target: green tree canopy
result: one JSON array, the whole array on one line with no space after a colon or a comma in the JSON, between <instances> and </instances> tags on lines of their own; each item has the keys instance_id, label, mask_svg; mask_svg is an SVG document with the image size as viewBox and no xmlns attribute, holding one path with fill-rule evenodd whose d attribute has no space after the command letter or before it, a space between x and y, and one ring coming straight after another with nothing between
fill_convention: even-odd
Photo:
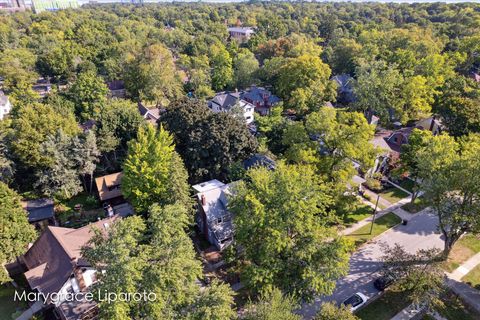
<instances>
[{"instance_id":1,"label":"green tree canopy","mask_svg":"<svg viewBox=\"0 0 480 320\"><path fill-rule=\"evenodd\" d=\"M319 294L329 294L334 291L336 280L346 274L348 270L349 252L351 248L348 241L338 236L336 231L327 226L331 219L328 210L333 200L328 194L326 185L319 181L311 167L288 165L280 163L274 172L262 167L249 170L245 181L239 182L229 203L229 208L234 215L237 245L242 247L244 261L241 276L246 285L257 292L268 293L277 287L286 294L296 294L300 298L308 300Z\"/></svg>"},{"instance_id":2,"label":"green tree canopy","mask_svg":"<svg viewBox=\"0 0 480 320\"><path fill-rule=\"evenodd\" d=\"M22 208L19 195L2 182L0 182L0 263L2 266L0 269L0 284L10 281L10 279L4 267L4 264L15 261L16 257L21 255L27 251L28 243L33 242L36 237L36 233L32 225L29 224L27 212Z\"/></svg>"},{"instance_id":3,"label":"green tree canopy","mask_svg":"<svg viewBox=\"0 0 480 320\"><path fill-rule=\"evenodd\" d=\"M68 91L68 95L75 104L76 113L82 120L97 119L101 109L105 103L108 90L103 78L99 77L94 69L87 69L79 74Z\"/></svg>"},{"instance_id":4,"label":"green tree canopy","mask_svg":"<svg viewBox=\"0 0 480 320\"><path fill-rule=\"evenodd\" d=\"M54 135L60 128L67 136L74 136L79 132L79 128L76 122L73 114L64 115L57 112L51 106L39 103L24 105L19 109L17 117L13 119L12 124L14 139L12 139L12 149L15 155L25 164L32 167L39 167L48 165L50 159L40 151L40 145L47 140L48 135Z\"/></svg>"},{"instance_id":5,"label":"green tree canopy","mask_svg":"<svg viewBox=\"0 0 480 320\"><path fill-rule=\"evenodd\" d=\"M140 128L137 138L129 142L129 148L127 156L123 165L122 191L125 197L130 200L135 209L141 212L146 212L149 207L154 203L158 203L162 205L171 204L176 202L188 207L190 202L189 197L189 188L187 182L188 176L181 159L175 151L175 146L173 143L173 137L161 126L158 131L150 124L145 127Z\"/></svg>"},{"instance_id":6,"label":"green tree canopy","mask_svg":"<svg viewBox=\"0 0 480 320\"><path fill-rule=\"evenodd\" d=\"M296 300L289 296L284 296L279 289L275 288L268 294L262 295L256 303L250 302L245 308L245 312L242 318L246 320L300 320L301 316L292 313L297 306Z\"/></svg>"}]
</instances>

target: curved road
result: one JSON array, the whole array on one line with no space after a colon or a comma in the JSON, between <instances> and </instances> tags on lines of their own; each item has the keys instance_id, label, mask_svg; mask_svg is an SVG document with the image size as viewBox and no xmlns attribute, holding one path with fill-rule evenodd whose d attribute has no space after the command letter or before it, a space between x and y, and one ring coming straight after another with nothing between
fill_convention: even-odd
<instances>
[{"instance_id":1,"label":"curved road","mask_svg":"<svg viewBox=\"0 0 480 320\"><path fill-rule=\"evenodd\" d=\"M373 284L382 265L381 258L383 255L381 248L382 243L392 246L397 243L401 245L409 252L414 253L421 249L438 248L443 250L443 241L441 235L438 231L438 220L436 216L428 213L428 209L420 213L413 215L406 226L400 224L393 228L385 232L370 242L362 246L359 250L352 254L350 261L350 270L348 275L338 281L336 289L332 295L318 298L312 303L304 304L298 312L306 319L310 319L314 317L323 302L332 301L341 302L357 292L361 292L370 298L378 293Z\"/></svg>"}]
</instances>

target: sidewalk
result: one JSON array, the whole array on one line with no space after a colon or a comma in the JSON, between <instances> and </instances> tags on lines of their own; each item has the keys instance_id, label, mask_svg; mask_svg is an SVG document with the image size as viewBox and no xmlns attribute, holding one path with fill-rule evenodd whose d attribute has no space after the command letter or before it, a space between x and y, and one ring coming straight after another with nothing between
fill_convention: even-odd
<instances>
[{"instance_id":1,"label":"sidewalk","mask_svg":"<svg viewBox=\"0 0 480 320\"><path fill-rule=\"evenodd\" d=\"M411 200L407 197L392 205L390 203L382 198L379 199L386 201L385 202L389 203L388 207L382 210L378 210L375 219L376 220L388 213L392 212L398 216L402 219L408 221L413 215L400 208ZM352 233L364 226L372 222L373 214L369 217L356 223L351 226L340 231L340 235L347 235ZM363 203L368 205L374 209L376 205L371 202L362 198Z\"/></svg>"},{"instance_id":2,"label":"sidewalk","mask_svg":"<svg viewBox=\"0 0 480 320\"><path fill-rule=\"evenodd\" d=\"M478 265L480 264L480 253L478 253L472 257L451 273L446 273L448 278L446 282L449 287L459 296L460 296L462 300L479 313L480 313L480 291L475 289L460 281L463 277Z\"/></svg>"},{"instance_id":3,"label":"sidewalk","mask_svg":"<svg viewBox=\"0 0 480 320\"><path fill-rule=\"evenodd\" d=\"M446 275L450 278L454 280L459 281L468 273L478 265L480 264L480 253L477 253L477 254L473 256L465 262L451 273Z\"/></svg>"}]
</instances>

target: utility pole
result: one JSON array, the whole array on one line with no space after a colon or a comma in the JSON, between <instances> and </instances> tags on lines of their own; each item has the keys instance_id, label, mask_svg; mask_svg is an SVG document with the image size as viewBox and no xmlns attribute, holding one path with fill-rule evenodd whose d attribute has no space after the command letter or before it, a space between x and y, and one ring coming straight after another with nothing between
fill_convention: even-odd
<instances>
[{"instance_id":1,"label":"utility pole","mask_svg":"<svg viewBox=\"0 0 480 320\"><path fill-rule=\"evenodd\" d=\"M374 211L373 214L373 216L370 230L370 234L372 234L373 228L374 223L377 211L378 204L380 197L380 195L377 195L377 198Z\"/></svg>"}]
</instances>

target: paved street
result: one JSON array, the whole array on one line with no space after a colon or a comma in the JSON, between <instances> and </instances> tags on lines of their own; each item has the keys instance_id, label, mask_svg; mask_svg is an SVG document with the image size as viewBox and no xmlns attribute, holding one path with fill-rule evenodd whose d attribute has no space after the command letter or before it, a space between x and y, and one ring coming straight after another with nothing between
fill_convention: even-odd
<instances>
[{"instance_id":1,"label":"paved street","mask_svg":"<svg viewBox=\"0 0 480 320\"><path fill-rule=\"evenodd\" d=\"M356 252L352 256L350 260L350 271L348 275L337 282L337 287L333 295L327 297L323 297L310 304L302 306L299 312L307 319L311 319L318 311L322 303L328 301L343 301L351 295L357 292L361 292L369 297L375 296L378 292L373 286L373 282L381 265L380 259L382 255L380 243L384 243L389 245L400 244L408 251L413 253L420 249L426 249L434 247L443 249L443 241L437 230L438 221L436 217L426 212L422 212L412 216L407 226L399 225L392 229L387 231L375 239L375 241L363 246Z\"/></svg>"}]
</instances>

